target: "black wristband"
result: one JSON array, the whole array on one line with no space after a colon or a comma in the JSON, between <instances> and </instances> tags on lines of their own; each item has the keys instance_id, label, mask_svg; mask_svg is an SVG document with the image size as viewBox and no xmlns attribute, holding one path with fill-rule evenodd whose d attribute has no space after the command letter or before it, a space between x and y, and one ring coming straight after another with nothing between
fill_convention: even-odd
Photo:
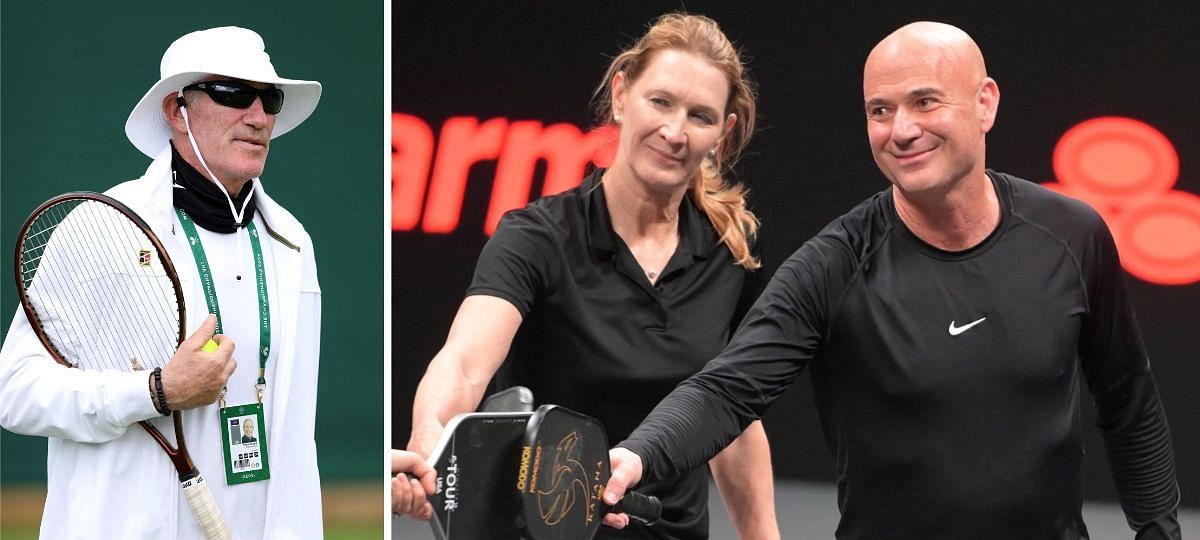
<instances>
[{"instance_id":1,"label":"black wristband","mask_svg":"<svg viewBox=\"0 0 1200 540\"><path fill-rule=\"evenodd\" d=\"M162 368L156 367L152 373L156 395L156 399L154 404L157 411L165 416L170 415L171 411L166 400L161 377Z\"/></svg>"}]
</instances>

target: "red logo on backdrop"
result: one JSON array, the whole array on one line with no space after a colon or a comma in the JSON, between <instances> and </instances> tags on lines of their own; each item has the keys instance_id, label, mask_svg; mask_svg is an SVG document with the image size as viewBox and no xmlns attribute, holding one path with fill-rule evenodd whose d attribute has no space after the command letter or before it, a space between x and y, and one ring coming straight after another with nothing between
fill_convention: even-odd
<instances>
[{"instance_id":1,"label":"red logo on backdrop","mask_svg":"<svg viewBox=\"0 0 1200 540\"><path fill-rule=\"evenodd\" d=\"M1101 117L1078 124L1063 135L1054 151L1053 164L1058 183L1046 183L1045 186L1088 203L1100 213L1113 233L1125 270L1143 280L1157 284L1184 285L1200 281L1200 196L1172 189L1178 179L1179 161L1173 144L1160 132L1148 124L1130 118Z\"/></svg>"},{"instance_id":2,"label":"red logo on backdrop","mask_svg":"<svg viewBox=\"0 0 1200 540\"><path fill-rule=\"evenodd\" d=\"M578 127L567 123L545 124L535 120L517 121L495 118L482 122L476 117L452 117L443 124L436 147L432 130L422 119L408 114L393 113L392 160L392 229L399 231L420 230L427 233L445 234L454 231L459 222L470 168L476 163L496 160L496 170L484 232L490 235L505 212L525 205L533 199L562 192L580 184L588 162L607 167L615 153L616 133L612 128L601 128L584 133ZM545 180L540 194L531 193L535 167L540 159L546 163Z\"/></svg>"},{"instance_id":3,"label":"red logo on backdrop","mask_svg":"<svg viewBox=\"0 0 1200 540\"><path fill-rule=\"evenodd\" d=\"M570 189L579 183L589 162L601 166L609 165L615 152L616 134L610 127L584 132L567 122L547 125L535 120L512 121L502 118L452 117L443 124L436 146L434 132L427 123L412 114L392 114L392 230L421 232L447 235L459 225L470 168L478 162L496 161L496 170L484 230L490 236L503 213L522 206L536 198ZM1175 148L1162 133L1142 122L1128 118L1104 117L1086 121L1065 132L1055 149L1053 160L1058 183L1045 183L1047 187L1089 203L1103 216L1113 233L1125 270L1144 281L1179 286L1200 281L1200 196L1171 189L1178 179L1179 163ZM539 160L546 162L546 176L541 193L532 193L534 171Z\"/></svg>"}]
</instances>

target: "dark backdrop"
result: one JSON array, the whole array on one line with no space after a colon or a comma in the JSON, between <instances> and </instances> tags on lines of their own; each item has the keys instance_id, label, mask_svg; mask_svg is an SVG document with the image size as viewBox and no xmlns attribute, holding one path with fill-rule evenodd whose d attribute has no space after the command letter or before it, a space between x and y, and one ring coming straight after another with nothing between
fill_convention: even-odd
<instances>
[{"instance_id":1,"label":"dark backdrop","mask_svg":"<svg viewBox=\"0 0 1200 540\"><path fill-rule=\"evenodd\" d=\"M445 119L455 116L570 123L586 128L590 94L611 58L661 12L682 7L714 17L751 58L751 74L760 86L760 127L737 171L752 189L751 204L764 220L765 263L769 272L826 223L887 184L869 156L862 107L861 73L866 54L880 38L908 21L931 19L956 24L975 37L1003 94L996 128L988 135L988 165L1036 181L1053 181L1052 154L1059 137L1075 124L1098 116L1129 116L1150 124L1168 137L1180 156L1178 190L1200 194L1200 132L1196 131L1195 89L1200 87L1200 62L1195 54L1197 11L1183 3L1043 5L1035 9L1011 2L934 4L908 7L831 2L821 6L710 2L470 3L401 5L393 9L392 110L420 117L437 136ZM393 444L403 448L410 428L412 395L428 361L442 344L486 236L482 230L496 165L488 160L471 168L462 220L451 234L429 234L416 230L393 232ZM1200 459L1200 425L1192 417L1200 402L1191 386L1200 376L1198 364L1200 285L1156 286L1127 275L1173 430L1185 504L1200 505ZM782 477L833 480L832 459L821 437L807 375L766 416L777 474ZM1087 394L1085 495L1092 500L1115 498Z\"/></svg>"}]
</instances>

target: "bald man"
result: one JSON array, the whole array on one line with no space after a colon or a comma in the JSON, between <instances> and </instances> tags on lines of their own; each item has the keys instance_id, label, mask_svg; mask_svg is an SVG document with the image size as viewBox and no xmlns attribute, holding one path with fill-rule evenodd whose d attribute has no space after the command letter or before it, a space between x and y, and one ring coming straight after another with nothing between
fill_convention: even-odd
<instances>
[{"instance_id":1,"label":"bald man","mask_svg":"<svg viewBox=\"0 0 1200 540\"><path fill-rule=\"evenodd\" d=\"M611 452L615 474L604 497L610 503L637 481L673 477L706 462L786 390L806 366L811 366L817 409L837 465L840 520L837 538L1076 539L1089 537L1081 515L1081 438L1079 392L1083 382L1094 397L1113 475L1127 519L1139 538L1181 538L1176 516L1178 492L1170 434L1109 230L1092 208L1021 179L985 168L985 137L994 125L1000 97L997 82L988 77L981 51L966 33L949 25L919 21L896 30L872 49L864 68L864 99L868 137L875 161L891 185L830 224L782 265L723 353L670 394L629 438ZM622 526L626 516L606 517L610 525Z\"/></svg>"}]
</instances>

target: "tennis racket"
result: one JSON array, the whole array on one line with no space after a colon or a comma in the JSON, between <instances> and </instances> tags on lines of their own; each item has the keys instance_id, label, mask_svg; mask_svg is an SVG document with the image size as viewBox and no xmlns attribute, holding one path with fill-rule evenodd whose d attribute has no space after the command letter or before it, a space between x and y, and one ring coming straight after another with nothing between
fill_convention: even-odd
<instances>
[{"instance_id":1,"label":"tennis racket","mask_svg":"<svg viewBox=\"0 0 1200 540\"><path fill-rule=\"evenodd\" d=\"M517 482L522 509L518 524L524 538L535 540L575 540L592 538L600 526L604 515L610 512L626 512L630 518L649 526L657 522L661 514L661 503L656 497L630 491L612 509L601 500L605 486L611 476L606 431L597 420L566 408L554 405L542 405L531 415L525 430Z\"/></svg>"},{"instance_id":2,"label":"tennis racket","mask_svg":"<svg viewBox=\"0 0 1200 540\"><path fill-rule=\"evenodd\" d=\"M142 371L165 366L185 337L186 312L184 297L175 268L161 242L142 219L122 203L99 193L73 192L54 197L33 211L20 231L16 247L15 267L18 295L33 330L52 357L62 365L84 370ZM138 422L168 455L178 472L183 491L206 539L229 539L232 535L203 477L188 455L179 410L171 413L176 439L174 447L149 421Z\"/></svg>"}]
</instances>

